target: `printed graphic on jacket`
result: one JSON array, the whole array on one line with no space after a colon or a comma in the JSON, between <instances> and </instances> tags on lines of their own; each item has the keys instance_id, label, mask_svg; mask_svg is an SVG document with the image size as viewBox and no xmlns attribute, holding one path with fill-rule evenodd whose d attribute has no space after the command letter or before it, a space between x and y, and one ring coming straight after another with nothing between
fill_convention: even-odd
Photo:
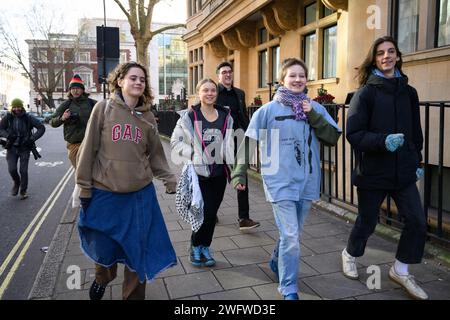
<instances>
[{"instance_id":1,"label":"printed graphic on jacket","mask_svg":"<svg viewBox=\"0 0 450 320\"><path fill-rule=\"evenodd\" d=\"M300 167L301 167L301 161L302 157L301 154L301 146L299 142L300 141L295 141L294 145L295 155L297 161Z\"/></svg>"}]
</instances>

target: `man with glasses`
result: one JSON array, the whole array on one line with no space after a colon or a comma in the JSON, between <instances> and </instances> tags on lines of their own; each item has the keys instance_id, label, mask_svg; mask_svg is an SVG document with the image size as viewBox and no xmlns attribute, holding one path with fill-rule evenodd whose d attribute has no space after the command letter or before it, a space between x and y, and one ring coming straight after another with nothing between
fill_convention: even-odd
<instances>
[{"instance_id":1,"label":"man with glasses","mask_svg":"<svg viewBox=\"0 0 450 320\"><path fill-rule=\"evenodd\" d=\"M219 91L216 103L223 106L228 106L231 110L231 115L234 121L233 130L241 129L245 131L247 128L249 123L249 119L247 114L245 102L245 92L242 90L233 86L233 74L232 65L228 62L222 62L217 66L216 71L219 83L218 88ZM241 191L237 190L238 206L239 226L240 230L246 230L256 228L261 224L249 218L249 210L248 183L246 189ZM235 137L235 155L237 152L237 142Z\"/></svg>"}]
</instances>

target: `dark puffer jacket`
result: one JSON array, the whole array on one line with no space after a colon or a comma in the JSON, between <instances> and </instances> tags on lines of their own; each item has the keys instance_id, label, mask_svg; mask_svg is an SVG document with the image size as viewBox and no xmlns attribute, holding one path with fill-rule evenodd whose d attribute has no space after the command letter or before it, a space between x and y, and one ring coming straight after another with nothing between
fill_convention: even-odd
<instances>
[{"instance_id":1,"label":"dark puffer jacket","mask_svg":"<svg viewBox=\"0 0 450 320\"><path fill-rule=\"evenodd\" d=\"M423 144L423 139L420 119L419 102L417 92L414 88L408 85L407 77L387 79L371 75L365 85L357 91L350 103L350 108L347 121L347 139L355 150L356 167L352 175L353 184L363 189L378 190L396 190L401 189L416 181L416 170L422 160L421 152ZM405 143L393 153L386 149L385 142L387 135L395 133L404 133Z\"/></svg>"},{"instance_id":2,"label":"dark puffer jacket","mask_svg":"<svg viewBox=\"0 0 450 320\"><path fill-rule=\"evenodd\" d=\"M64 124L64 139L70 143L81 143L84 137L88 121L93 108L97 101L90 98L85 94L78 98L70 98L62 103L56 110L50 121L50 125L55 128ZM72 117L63 122L61 118L64 113L68 108L70 110Z\"/></svg>"}]
</instances>

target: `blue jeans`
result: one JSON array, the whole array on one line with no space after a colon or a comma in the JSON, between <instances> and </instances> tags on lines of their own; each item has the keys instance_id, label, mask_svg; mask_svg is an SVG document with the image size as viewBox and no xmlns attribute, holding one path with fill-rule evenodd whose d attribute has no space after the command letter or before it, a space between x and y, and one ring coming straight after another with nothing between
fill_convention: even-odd
<instances>
[{"instance_id":1,"label":"blue jeans","mask_svg":"<svg viewBox=\"0 0 450 320\"><path fill-rule=\"evenodd\" d=\"M279 282L278 291L284 296L293 293L297 293L298 289L298 280L300 257L300 236L303 229L304 221L310 211L311 205L311 200L302 200L298 201L282 201L272 203L275 220L279 231L279 238L275 246L271 259L278 263L279 277Z\"/></svg>"}]
</instances>

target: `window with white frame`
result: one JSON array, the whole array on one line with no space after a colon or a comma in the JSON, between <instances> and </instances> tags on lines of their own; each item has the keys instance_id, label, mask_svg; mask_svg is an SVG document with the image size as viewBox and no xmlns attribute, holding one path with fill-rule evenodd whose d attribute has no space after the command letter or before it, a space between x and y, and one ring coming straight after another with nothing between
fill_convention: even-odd
<instances>
[{"instance_id":1,"label":"window with white frame","mask_svg":"<svg viewBox=\"0 0 450 320\"><path fill-rule=\"evenodd\" d=\"M37 61L40 62L48 62L48 55L47 50L43 49L39 49L38 51L37 49Z\"/></svg>"},{"instance_id":2,"label":"window with white frame","mask_svg":"<svg viewBox=\"0 0 450 320\"><path fill-rule=\"evenodd\" d=\"M84 83L84 85L86 89L91 87L93 82L92 79L92 72L88 73L89 72L81 72L77 74L79 74Z\"/></svg>"},{"instance_id":3,"label":"window with white frame","mask_svg":"<svg viewBox=\"0 0 450 320\"><path fill-rule=\"evenodd\" d=\"M77 74L80 76L84 83L85 89L87 90L93 86L94 86L93 76L93 72L91 69L84 67L80 67L82 68L77 68L73 70L74 75L75 74Z\"/></svg>"},{"instance_id":4,"label":"window with white frame","mask_svg":"<svg viewBox=\"0 0 450 320\"><path fill-rule=\"evenodd\" d=\"M90 62L90 53L88 52L79 52L77 55L77 62L81 63L85 63Z\"/></svg>"},{"instance_id":5,"label":"window with white frame","mask_svg":"<svg viewBox=\"0 0 450 320\"><path fill-rule=\"evenodd\" d=\"M44 69L39 69L38 72L38 84L39 88L43 88L44 89L48 88L49 84L48 77L48 70Z\"/></svg>"},{"instance_id":6,"label":"window with white frame","mask_svg":"<svg viewBox=\"0 0 450 320\"><path fill-rule=\"evenodd\" d=\"M56 88L56 89L60 89L64 90L65 86L64 88L65 71L63 71L60 76L58 80L57 75L56 73L55 75L57 81Z\"/></svg>"},{"instance_id":7,"label":"window with white frame","mask_svg":"<svg viewBox=\"0 0 450 320\"><path fill-rule=\"evenodd\" d=\"M63 63L64 61L64 52L62 51L56 51L55 54L55 63Z\"/></svg>"}]
</instances>

